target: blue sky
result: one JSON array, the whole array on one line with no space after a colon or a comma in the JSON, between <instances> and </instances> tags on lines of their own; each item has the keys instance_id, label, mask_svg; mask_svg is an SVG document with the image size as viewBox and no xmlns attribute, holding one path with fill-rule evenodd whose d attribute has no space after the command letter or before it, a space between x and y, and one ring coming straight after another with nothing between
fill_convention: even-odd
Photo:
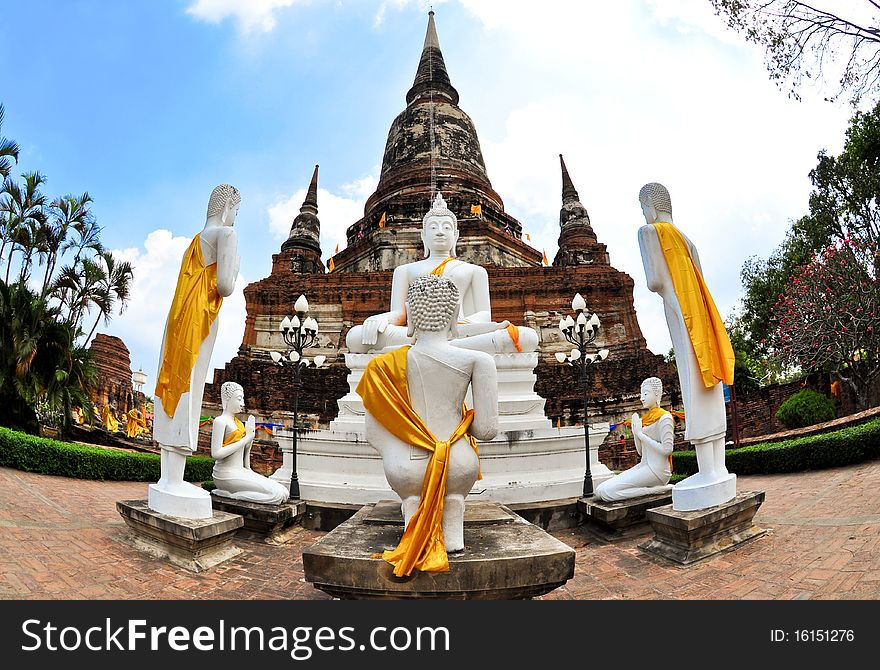
<instances>
[{"instance_id":1,"label":"blue sky","mask_svg":"<svg viewBox=\"0 0 880 670\"><path fill-rule=\"evenodd\" d=\"M235 355L244 326L243 286L267 276L317 162L320 166L319 213L325 259L357 218L375 185L388 128L405 104L425 35L427 3L415 0L361 1L303 0L75 0L0 0L5 34L0 46L4 135L23 147L17 173L38 169L49 177L47 194L91 192L106 245L136 265L136 284L128 309L100 331L122 337L131 350L133 368L143 367L153 385L162 330L183 248L203 226L208 194L223 181L238 186L244 197L237 221L242 270L236 293L225 302L213 364L220 367ZM822 101L823 89L805 89L803 102L794 102L767 80L760 51L726 29L704 0L622 0L616 3L532 1L449 0L434 3L439 37L449 74L478 130L491 181L538 248L555 253L560 202L559 152L563 155L599 238L608 245L613 265L635 278L638 318L651 349L662 354L670 347L659 298L646 290L634 233L642 222L636 194L645 181L661 181L671 190L676 224L698 244L709 286L724 314L739 300L739 268L750 255L766 256L781 240L790 220L805 213L810 187L807 175L819 150L839 151L850 109Z\"/></svg>"}]
</instances>

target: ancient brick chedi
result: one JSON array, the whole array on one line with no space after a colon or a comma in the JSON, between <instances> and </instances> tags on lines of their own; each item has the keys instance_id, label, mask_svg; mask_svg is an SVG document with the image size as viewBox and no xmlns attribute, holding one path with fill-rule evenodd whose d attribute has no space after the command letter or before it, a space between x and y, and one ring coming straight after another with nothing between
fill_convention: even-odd
<instances>
[{"instance_id":1,"label":"ancient brick chedi","mask_svg":"<svg viewBox=\"0 0 880 670\"><path fill-rule=\"evenodd\" d=\"M89 348L94 360L97 372L96 383L92 396L93 401L101 408L109 402L117 409L117 418L131 409L136 401L132 381L132 373L130 363L130 353L126 345L120 338L97 332Z\"/></svg>"},{"instance_id":2,"label":"ancient brick chedi","mask_svg":"<svg viewBox=\"0 0 880 670\"><path fill-rule=\"evenodd\" d=\"M245 288L247 316L244 338L237 356L214 376L214 384L206 387L206 401L219 407L219 384L230 379L243 385L248 409L283 424L292 411L291 371L273 364L268 352L285 350L278 326L301 293L306 295L320 327L318 346L309 353L326 355L335 362L325 369L306 369L299 407L307 413L306 425L329 422L337 413L336 400L348 392L343 355L347 331L371 315L389 310L392 271L397 265L422 259L421 223L437 190L458 218L460 233L456 254L464 260L485 266L489 275L493 319L532 327L540 334L537 392L547 399L547 415L567 425L582 420L582 401L572 367L558 365L553 353L570 349L557 327L561 315L571 313L571 298L579 291L603 321L598 344L611 350L608 360L594 368L590 417L618 418L637 407L640 382L649 375L661 376L670 391L677 386L674 369L648 350L633 309L633 279L612 267L605 245L600 243L561 156L562 184L559 249L551 267L543 266L541 253L522 240L522 224L504 211L504 203L489 181L474 123L458 105L460 98L446 71L432 13L413 85L406 95L406 107L391 124L377 189L366 201L363 217L347 229L348 246L333 257L333 272L326 271L321 259L317 190L318 171L316 166L306 199L279 253L273 256L271 275Z\"/></svg>"}]
</instances>

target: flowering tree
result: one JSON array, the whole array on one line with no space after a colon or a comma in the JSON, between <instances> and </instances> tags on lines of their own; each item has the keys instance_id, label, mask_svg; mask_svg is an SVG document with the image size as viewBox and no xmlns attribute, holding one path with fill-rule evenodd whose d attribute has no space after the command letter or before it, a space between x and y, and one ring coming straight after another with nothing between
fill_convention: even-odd
<instances>
[{"instance_id":1,"label":"flowering tree","mask_svg":"<svg viewBox=\"0 0 880 670\"><path fill-rule=\"evenodd\" d=\"M773 309L772 327L767 344L784 365L798 366L806 370L825 370L835 373L854 390L860 408L865 409L876 400L876 383L880 377L880 288L876 270L880 249L876 244L846 238L827 247L799 269L779 297Z\"/></svg>"}]
</instances>

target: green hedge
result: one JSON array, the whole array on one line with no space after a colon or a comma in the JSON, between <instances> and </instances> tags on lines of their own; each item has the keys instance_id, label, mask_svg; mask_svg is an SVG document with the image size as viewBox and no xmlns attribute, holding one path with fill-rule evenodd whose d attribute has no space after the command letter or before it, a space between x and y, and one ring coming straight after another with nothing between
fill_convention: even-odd
<instances>
[{"instance_id":1,"label":"green hedge","mask_svg":"<svg viewBox=\"0 0 880 670\"><path fill-rule=\"evenodd\" d=\"M58 441L15 431L0 427L0 466L13 468L29 472L83 479L125 481L158 481L160 474L160 455L120 451ZM201 456L188 457L184 478L188 481L198 482L211 479L214 459Z\"/></svg>"},{"instance_id":2,"label":"green hedge","mask_svg":"<svg viewBox=\"0 0 880 670\"><path fill-rule=\"evenodd\" d=\"M857 463L880 457L880 419L836 431L779 442L757 444L726 451L726 465L729 471L740 475L781 473L828 468ZM698 471L695 451L674 451L673 456L673 473L685 477Z\"/></svg>"}]
</instances>

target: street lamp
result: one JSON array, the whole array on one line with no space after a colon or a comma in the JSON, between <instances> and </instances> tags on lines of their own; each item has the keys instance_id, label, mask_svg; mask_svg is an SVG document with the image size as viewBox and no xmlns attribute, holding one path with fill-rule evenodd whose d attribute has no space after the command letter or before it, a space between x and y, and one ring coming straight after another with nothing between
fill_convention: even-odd
<instances>
[{"instance_id":1,"label":"street lamp","mask_svg":"<svg viewBox=\"0 0 880 670\"><path fill-rule=\"evenodd\" d=\"M563 317L559 323L559 327L568 342L575 346L569 353L558 352L554 355L559 363L567 363L577 369L579 374L578 379L583 395L584 433L586 464L583 491L583 496L587 497L593 494L592 476L590 468L589 425L587 419L588 391L588 369L594 364L607 358L609 351L603 348L594 353L588 353L588 349L593 349L592 344L598 333L600 322L598 315L589 310L581 294L577 293L572 302L572 308L575 312L574 318L570 315Z\"/></svg>"},{"instance_id":2,"label":"street lamp","mask_svg":"<svg viewBox=\"0 0 880 670\"><path fill-rule=\"evenodd\" d=\"M286 355L272 350L269 355L277 365L293 367L293 425L292 448L292 469L289 493L289 500L297 500L301 497L296 467L298 423L298 396L302 385L301 376L302 370L312 362L303 357L303 351L314 345L318 329L317 321L311 317L306 317L309 307L307 299L301 294L294 304L295 315L291 318L285 316L280 325L280 330L289 350ZM313 360L315 367L320 367L326 362L326 355L317 355Z\"/></svg>"}]
</instances>

